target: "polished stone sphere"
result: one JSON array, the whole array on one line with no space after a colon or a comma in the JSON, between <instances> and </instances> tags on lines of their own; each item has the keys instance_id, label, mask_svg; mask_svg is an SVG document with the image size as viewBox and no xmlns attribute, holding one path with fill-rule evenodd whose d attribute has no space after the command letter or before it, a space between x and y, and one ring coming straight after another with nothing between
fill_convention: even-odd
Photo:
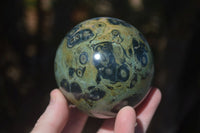
<instances>
[{"instance_id":1,"label":"polished stone sphere","mask_svg":"<svg viewBox=\"0 0 200 133\"><path fill-rule=\"evenodd\" d=\"M149 90L153 75L154 69L152 54L148 43L141 33L133 26L119 19L107 17L100 17L87 20L77 25L65 36L57 50L55 61L55 75L57 83L62 92L69 101L72 104L81 110L85 112L90 116L101 118L108 118L115 117L117 112L123 107L127 105L134 107L138 105L147 94Z\"/></svg>"}]
</instances>

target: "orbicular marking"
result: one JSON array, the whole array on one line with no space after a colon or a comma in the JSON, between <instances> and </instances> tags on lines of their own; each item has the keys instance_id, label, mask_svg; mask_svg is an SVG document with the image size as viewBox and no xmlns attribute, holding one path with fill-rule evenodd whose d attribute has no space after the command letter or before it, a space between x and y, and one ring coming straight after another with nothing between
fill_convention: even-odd
<instances>
[{"instance_id":1,"label":"orbicular marking","mask_svg":"<svg viewBox=\"0 0 200 133\"><path fill-rule=\"evenodd\" d=\"M129 74L130 76L128 66L124 64L122 65L118 68L117 76L119 81L127 81L129 78Z\"/></svg>"},{"instance_id":2,"label":"orbicular marking","mask_svg":"<svg viewBox=\"0 0 200 133\"><path fill-rule=\"evenodd\" d=\"M76 71L76 73L78 77L82 77L85 71L86 67L82 68L78 68Z\"/></svg>"},{"instance_id":3,"label":"orbicular marking","mask_svg":"<svg viewBox=\"0 0 200 133\"><path fill-rule=\"evenodd\" d=\"M132 42L134 51L136 56L138 60L142 65L144 68L146 66L148 62L147 53L148 52L147 48L146 48L144 43L140 42L139 42L133 38Z\"/></svg>"},{"instance_id":4,"label":"orbicular marking","mask_svg":"<svg viewBox=\"0 0 200 133\"><path fill-rule=\"evenodd\" d=\"M73 82L72 84L71 82L70 88L70 92L73 93L82 93L82 92L81 88L79 84L75 82Z\"/></svg>"},{"instance_id":5,"label":"orbicular marking","mask_svg":"<svg viewBox=\"0 0 200 133\"><path fill-rule=\"evenodd\" d=\"M88 60L88 53L86 52L84 52L80 54L79 58L79 62L82 64L86 64Z\"/></svg>"},{"instance_id":6,"label":"orbicular marking","mask_svg":"<svg viewBox=\"0 0 200 133\"><path fill-rule=\"evenodd\" d=\"M103 71L101 71L101 76L105 79L107 79L113 82L117 82L118 80L116 74L116 67L114 64L108 67L105 67Z\"/></svg>"},{"instance_id":7,"label":"orbicular marking","mask_svg":"<svg viewBox=\"0 0 200 133\"><path fill-rule=\"evenodd\" d=\"M94 65L97 69L98 70L97 79L96 77L97 84L101 81L101 77L102 78L109 80L113 84L117 82L125 82L129 77L129 71L128 66L124 64L122 65L117 64L115 60L115 57L113 53L113 47L111 42L101 42L103 43L99 43L95 48L94 51L99 55L96 59L94 55L93 61Z\"/></svg>"},{"instance_id":8,"label":"orbicular marking","mask_svg":"<svg viewBox=\"0 0 200 133\"><path fill-rule=\"evenodd\" d=\"M147 65L148 61L147 55L145 53L141 58L141 62L143 67Z\"/></svg>"},{"instance_id":9,"label":"orbicular marking","mask_svg":"<svg viewBox=\"0 0 200 133\"><path fill-rule=\"evenodd\" d=\"M94 35L92 31L93 30L88 29L84 29L80 31L79 31L73 35L68 34L67 37L67 47L70 48L74 47L75 45L80 44L80 43L89 39L93 37Z\"/></svg>"},{"instance_id":10,"label":"orbicular marking","mask_svg":"<svg viewBox=\"0 0 200 133\"><path fill-rule=\"evenodd\" d=\"M117 30L112 30L111 32L114 37L115 35L115 37L119 35L121 33Z\"/></svg>"},{"instance_id":11,"label":"orbicular marking","mask_svg":"<svg viewBox=\"0 0 200 133\"><path fill-rule=\"evenodd\" d=\"M112 54L113 50L112 43L110 42L103 42L98 44L97 43L97 47L95 47L94 52L95 52L93 58L93 62L95 66L98 70L100 68L109 66L115 62L115 59L113 53Z\"/></svg>"},{"instance_id":12,"label":"orbicular marking","mask_svg":"<svg viewBox=\"0 0 200 133\"><path fill-rule=\"evenodd\" d=\"M105 74L108 75L112 75L113 74L113 70L110 68L106 68L105 70Z\"/></svg>"},{"instance_id":13,"label":"orbicular marking","mask_svg":"<svg viewBox=\"0 0 200 133\"><path fill-rule=\"evenodd\" d=\"M70 90L69 83L66 79L62 79L60 83L60 86L66 90L68 93Z\"/></svg>"},{"instance_id":14,"label":"orbicular marking","mask_svg":"<svg viewBox=\"0 0 200 133\"><path fill-rule=\"evenodd\" d=\"M89 91L89 93L85 93L83 96L84 99L88 99L94 101L96 101L102 99L105 95L106 94L105 91L101 90L102 89L97 88L94 86L90 86L87 88Z\"/></svg>"},{"instance_id":15,"label":"orbicular marking","mask_svg":"<svg viewBox=\"0 0 200 133\"><path fill-rule=\"evenodd\" d=\"M96 101L102 99L105 95L106 94L105 91L101 90L98 88L94 90L93 90L89 93L89 97L87 97L91 100Z\"/></svg>"},{"instance_id":16,"label":"orbicular marking","mask_svg":"<svg viewBox=\"0 0 200 133\"><path fill-rule=\"evenodd\" d=\"M95 55L93 59L94 66L95 66L98 71L97 77L96 80L98 84L101 80L101 77L104 77L102 78L107 79L115 82L116 80L116 78L115 73L117 64L116 63L115 58L113 54L113 50L112 43L110 42L104 42L97 44L97 45L94 50L95 51ZM98 59L97 57L96 55L98 55Z\"/></svg>"},{"instance_id":17,"label":"orbicular marking","mask_svg":"<svg viewBox=\"0 0 200 133\"><path fill-rule=\"evenodd\" d=\"M82 99L82 94L83 96L82 91L82 90L79 84L75 82L72 82L70 85L70 91L74 96L76 100L80 100L81 97Z\"/></svg>"}]
</instances>

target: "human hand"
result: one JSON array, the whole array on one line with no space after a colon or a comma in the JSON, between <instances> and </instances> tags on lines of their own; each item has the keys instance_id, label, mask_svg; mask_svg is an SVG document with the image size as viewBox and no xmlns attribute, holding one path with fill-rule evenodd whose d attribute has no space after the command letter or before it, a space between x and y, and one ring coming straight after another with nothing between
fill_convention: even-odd
<instances>
[{"instance_id":1,"label":"human hand","mask_svg":"<svg viewBox=\"0 0 200 133\"><path fill-rule=\"evenodd\" d=\"M75 108L69 108L66 100L62 93L57 89L55 89L51 92L50 97L50 101L45 111L38 120L33 129L31 132L32 133L81 133L82 130L87 120L88 116L77 109ZM146 132L147 129L155 111L160 102L161 98L161 92L156 88L152 88L150 92L143 102L135 109L131 107L127 106L121 109L118 113L116 117L117 118L107 119L105 120L100 128L99 127L98 133L123 133Z\"/></svg>"}]
</instances>

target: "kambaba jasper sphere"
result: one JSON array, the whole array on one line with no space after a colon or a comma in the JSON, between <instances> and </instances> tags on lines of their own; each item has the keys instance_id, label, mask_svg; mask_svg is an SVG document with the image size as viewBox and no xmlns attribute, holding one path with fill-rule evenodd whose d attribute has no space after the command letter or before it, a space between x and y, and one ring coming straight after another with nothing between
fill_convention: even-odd
<instances>
[{"instance_id":1,"label":"kambaba jasper sphere","mask_svg":"<svg viewBox=\"0 0 200 133\"><path fill-rule=\"evenodd\" d=\"M115 117L117 112L123 107L127 105L134 107L136 107L148 93L153 76L154 70L154 66L151 51L147 41L139 31L133 26L119 19L107 17L100 17L87 20L74 27L64 38L57 50L55 61L55 75L57 83L62 92L70 102L86 113L90 116L101 118L108 118Z\"/></svg>"}]
</instances>

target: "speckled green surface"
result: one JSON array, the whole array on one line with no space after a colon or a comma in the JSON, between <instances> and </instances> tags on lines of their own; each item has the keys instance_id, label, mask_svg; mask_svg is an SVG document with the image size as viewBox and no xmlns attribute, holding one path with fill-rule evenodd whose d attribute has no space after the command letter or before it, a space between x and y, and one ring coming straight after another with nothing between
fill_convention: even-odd
<instances>
[{"instance_id":1,"label":"speckled green surface","mask_svg":"<svg viewBox=\"0 0 200 133\"><path fill-rule=\"evenodd\" d=\"M151 51L147 42L141 33L134 27L124 21L115 18L105 17L97 18L84 21L73 28L64 38L57 51L55 61L55 74L58 86L70 102L75 105L81 110L87 113L91 116L101 118L108 118L115 117L116 113L123 107L127 105L134 107L143 99L148 92L153 75L154 69L152 55Z\"/></svg>"}]
</instances>

